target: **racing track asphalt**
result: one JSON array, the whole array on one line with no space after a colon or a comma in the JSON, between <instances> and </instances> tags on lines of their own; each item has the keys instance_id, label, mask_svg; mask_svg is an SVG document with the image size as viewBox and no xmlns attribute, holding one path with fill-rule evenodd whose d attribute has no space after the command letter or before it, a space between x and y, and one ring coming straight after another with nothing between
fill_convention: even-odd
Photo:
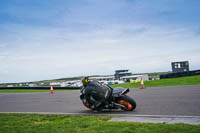
<instances>
[{"instance_id":1,"label":"racing track asphalt","mask_svg":"<svg viewBox=\"0 0 200 133\"><path fill-rule=\"evenodd\" d=\"M135 88L131 88L128 95L135 99L137 106L136 111L126 112L120 110L104 111L100 114L114 114L137 115L167 115L190 116L200 116L200 85L188 85L186 86L180 86L158 87L150 87L143 89ZM91 111L84 107L81 102L79 98L79 90L74 91L56 92L53 95L47 92L35 93L0 93L0 112L39 112L60 113L70 113L93 114L98 114Z\"/></svg>"}]
</instances>

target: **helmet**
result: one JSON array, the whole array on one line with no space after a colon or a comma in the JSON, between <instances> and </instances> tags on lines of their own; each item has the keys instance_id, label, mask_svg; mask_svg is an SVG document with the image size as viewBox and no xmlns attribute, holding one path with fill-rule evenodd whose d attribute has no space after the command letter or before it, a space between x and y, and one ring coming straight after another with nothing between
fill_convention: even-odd
<instances>
[{"instance_id":1,"label":"helmet","mask_svg":"<svg viewBox=\"0 0 200 133\"><path fill-rule=\"evenodd\" d=\"M85 77L82 79L82 83L85 88L87 84L90 80L89 79L89 78L90 77Z\"/></svg>"}]
</instances>

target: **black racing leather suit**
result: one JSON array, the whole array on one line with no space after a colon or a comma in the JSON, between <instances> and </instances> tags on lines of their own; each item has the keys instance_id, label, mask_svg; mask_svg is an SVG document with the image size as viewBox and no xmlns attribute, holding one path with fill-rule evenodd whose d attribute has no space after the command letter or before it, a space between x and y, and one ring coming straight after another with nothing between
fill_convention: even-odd
<instances>
[{"instance_id":1,"label":"black racing leather suit","mask_svg":"<svg viewBox=\"0 0 200 133\"><path fill-rule=\"evenodd\" d=\"M96 80L91 80L93 81L89 81L86 85L86 86L81 89L82 96L81 97L82 100L86 100L87 104L89 104L90 107L94 110L100 110L107 104L108 104L109 101L111 97L112 93L112 88L108 86L104 85L100 83Z\"/></svg>"}]
</instances>

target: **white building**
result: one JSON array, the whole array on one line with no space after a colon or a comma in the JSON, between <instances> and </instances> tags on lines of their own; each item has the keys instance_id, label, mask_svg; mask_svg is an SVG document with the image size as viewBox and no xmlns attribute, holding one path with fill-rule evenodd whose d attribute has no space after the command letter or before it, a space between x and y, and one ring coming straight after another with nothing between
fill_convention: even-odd
<instances>
[{"instance_id":1,"label":"white building","mask_svg":"<svg viewBox=\"0 0 200 133\"><path fill-rule=\"evenodd\" d=\"M74 80L72 81L61 82L60 84L60 87L68 87L66 86L71 87L81 87L82 85L82 84L81 80Z\"/></svg>"},{"instance_id":2,"label":"white building","mask_svg":"<svg viewBox=\"0 0 200 133\"><path fill-rule=\"evenodd\" d=\"M34 84L28 84L29 87L36 87L38 85Z\"/></svg>"},{"instance_id":3,"label":"white building","mask_svg":"<svg viewBox=\"0 0 200 133\"><path fill-rule=\"evenodd\" d=\"M61 82L52 82L48 85L56 86L61 84Z\"/></svg>"},{"instance_id":4,"label":"white building","mask_svg":"<svg viewBox=\"0 0 200 133\"><path fill-rule=\"evenodd\" d=\"M149 79L149 78L148 74L143 74L139 75L134 75L121 77L122 80L127 81L134 80L136 82L141 80L141 79L145 81L148 81Z\"/></svg>"},{"instance_id":5,"label":"white building","mask_svg":"<svg viewBox=\"0 0 200 133\"><path fill-rule=\"evenodd\" d=\"M7 87L13 87L13 85L7 85Z\"/></svg>"},{"instance_id":6,"label":"white building","mask_svg":"<svg viewBox=\"0 0 200 133\"><path fill-rule=\"evenodd\" d=\"M95 79L99 81L110 81L115 79L115 77L113 76L97 76L95 77L90 77L91 79Z\"/></svg>"}]
</instances>

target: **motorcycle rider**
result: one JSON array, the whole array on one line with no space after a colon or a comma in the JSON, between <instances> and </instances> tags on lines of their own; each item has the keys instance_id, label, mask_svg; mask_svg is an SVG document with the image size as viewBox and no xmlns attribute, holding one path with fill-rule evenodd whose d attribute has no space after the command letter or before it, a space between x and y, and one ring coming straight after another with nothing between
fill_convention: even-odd
<instances>
[{"instance_id":1,"label":"motorcycle rider","mask_svg":"<svg viewBox=\"0 0 200 133\"><path fill-rule=\"evenodd\" d=\"M80 97L82 100L84 105L92 109L92 110L96 110L98 111L102 109L105 105L107 105L110 99L109 99L111 96L112 92L112 88L108 86L104 85L100 83L96 80L90 80L89 77L85 77L82 79L83 87L81 90L82 94Z\"/></svg>"}]
</instances>

